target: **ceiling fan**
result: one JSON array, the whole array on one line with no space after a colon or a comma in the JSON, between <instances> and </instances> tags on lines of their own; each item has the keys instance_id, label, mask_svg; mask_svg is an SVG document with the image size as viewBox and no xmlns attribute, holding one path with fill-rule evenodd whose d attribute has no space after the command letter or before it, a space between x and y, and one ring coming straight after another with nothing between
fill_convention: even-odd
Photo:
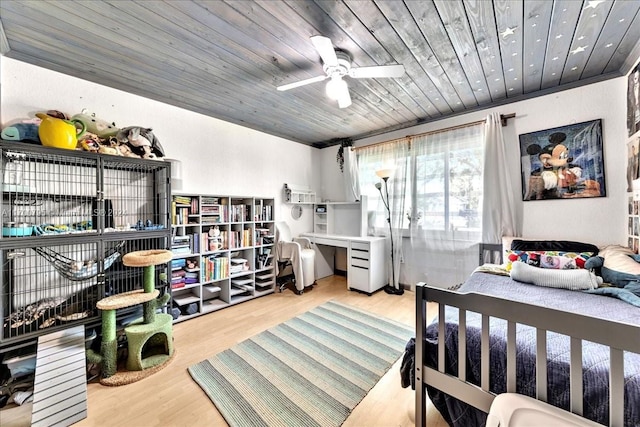
<instances>
[{"instance_id":1,"label":"ceiling fan","mask_svg":"<svg viewBox=\"0 0 640 427\"><path fill-rule=\"evenodd\" d=\"M322 59L325 75L315 77L277 87L277 90L284 91L305 85L330 79L326 86L326 91L329 98L338 101L339 108L345 108L352 104L347 84L343 79L344 75L354 78L374 78L399 77L403 75L405 70L403 65L393 65L358 67L351 67L351 57L347 52L334 48L330 38L318 35L311 37L311 41Z\"/></svg>"}]
</instances>

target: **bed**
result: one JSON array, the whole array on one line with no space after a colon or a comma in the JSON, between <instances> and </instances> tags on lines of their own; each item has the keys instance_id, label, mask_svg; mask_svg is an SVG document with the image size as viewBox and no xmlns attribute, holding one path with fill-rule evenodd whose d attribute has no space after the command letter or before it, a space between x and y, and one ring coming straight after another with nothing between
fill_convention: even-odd
<instances>
[{"instance_id":1,"label":"bed","mask_svg":"<svg viewBox=\"0 0 640 427\"><path fill-rule=\"evenodd\" d=\"M549 288L522 283L505 276L476 271L455 291L431 287L419 282L416 289L416 338L415 353L416 425L426 425L426 398L430 400L451 426L483 426L495 394L515 392L533 397L605 425L616 426L640 426L640 309L619 299L572 290ZM438 317L432 322L426 322L426 305L429 300L438 303Z\"/></svg>"}]
</instances>

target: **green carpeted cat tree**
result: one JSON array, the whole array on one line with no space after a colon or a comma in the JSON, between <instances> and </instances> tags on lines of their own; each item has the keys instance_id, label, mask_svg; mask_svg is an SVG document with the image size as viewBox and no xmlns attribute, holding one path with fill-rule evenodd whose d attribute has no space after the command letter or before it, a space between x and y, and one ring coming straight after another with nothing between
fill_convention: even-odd
<instances>
[{"instance_id":1,"label":"green carpeted cat tree","mask_svg":"<svg viewBox=\"0 0 640 427\"><path fill-rule=\"evenodd\" d=\"M169 263L173 254L167 250L134 251L123 256L124 266L144 268L143 289L123 293L104 298L97 303L97 307L102 311L102 339L100 355L88 349L87 357L90 363L102 363L102 378L100 382L105 385L122 385L132 383L148 376L165 367L174 355L172 332L172 315L164 313L156 313L157 309L167 303L169 298L168 293L158 298L159 292L155 287L155 265ZM133 306L143 304L143 318L124 328L128 344L128 357L125 371L118 372L117 357L116 310Z\"/></svg>"}]
</instances>

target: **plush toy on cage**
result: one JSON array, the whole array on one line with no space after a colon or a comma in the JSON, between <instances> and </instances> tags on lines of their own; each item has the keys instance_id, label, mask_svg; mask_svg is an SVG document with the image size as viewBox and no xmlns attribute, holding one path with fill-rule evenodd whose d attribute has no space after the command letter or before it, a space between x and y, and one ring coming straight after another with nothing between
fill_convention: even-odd
<instances>
[{"instance_id":1,"label":"plush toy on cage","mask_svg":"<svg viewBox=\"0 0 640 427\"><path fill-rule=\"evenodd\" d=\"M120 129L116 127L115 123L110 123L105 120L96 117L94 113L89 114L87 110L83 108L82 113L72 116L72 120L78 120L85 124L87 134L92 134L103 140L107 140L111 137L116 136Z\"/></svg>"},{"instance_id":2,"label":"plush toy on cage","mask_svg":"<svg viewBox=\"0 0 640 427\"><path fill-rule=\"evenodd\" d=\"M151 128L144 128L137 126L132 126L121 129L117 134L117 139L120 145L128 145L131 149L132 152L143 158L153 159L164 157L164 151L158 139L153 133Z\"/></svg>"}]
</instances>

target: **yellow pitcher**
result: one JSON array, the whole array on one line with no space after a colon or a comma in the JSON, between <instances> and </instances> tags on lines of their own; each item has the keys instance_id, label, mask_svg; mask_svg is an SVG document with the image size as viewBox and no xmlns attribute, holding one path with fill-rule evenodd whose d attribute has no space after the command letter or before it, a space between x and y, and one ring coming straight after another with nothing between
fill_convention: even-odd
<instances>
[{"instance_id":1,"label":"yellow pitcher","mask_svg":"<svg viewBox=\"0 0 640 427\"><path fill-rule=\"evenodd\" d=\"M36 113L36 116L42 120L38 130L39 137L43 146L47 146L52 147L72 150L76 149L77 143L77 138L85 133L86 129L86 125L81 121L76 119L70 120L65 120L56 118L43 113ZM80 128L76 127L76 123L80 125Z\"/></svg>"}]
</instances>

